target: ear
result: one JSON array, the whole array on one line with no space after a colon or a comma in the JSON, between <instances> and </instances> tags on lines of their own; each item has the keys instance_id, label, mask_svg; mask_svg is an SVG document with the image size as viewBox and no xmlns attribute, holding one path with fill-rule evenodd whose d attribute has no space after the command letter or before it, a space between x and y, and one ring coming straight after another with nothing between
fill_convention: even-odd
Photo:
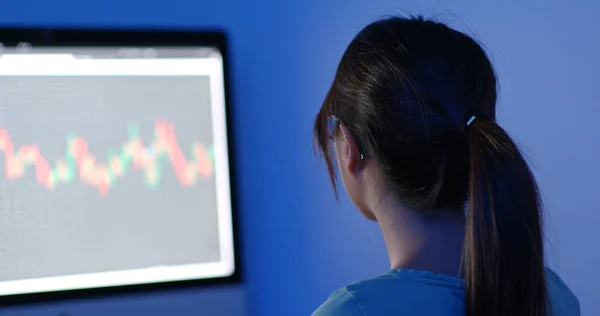
<instances>
[{"instance_id":1,"label":"ear","mask_svg":"<svg viewBox=\"0 0 600 316\"><path fill-rule=\"evenodd\" d=\"M339 140L336 145L337 154L340 159L340 168L344 168L349 174L354 174L362 169L362 164L361 155L356 142L354 138L348 129L344 124L340 124L340 134Z\"/></svg>"}]
</instances>

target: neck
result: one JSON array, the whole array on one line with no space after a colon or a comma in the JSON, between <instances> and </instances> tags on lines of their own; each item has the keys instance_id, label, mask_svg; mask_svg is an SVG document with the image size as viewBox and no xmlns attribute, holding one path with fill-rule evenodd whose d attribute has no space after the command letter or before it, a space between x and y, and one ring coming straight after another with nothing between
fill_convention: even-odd
<instances>
[{"instance_id":1,"label":"neck","mask_svg":"<svg viewBox=\"0 0 600 316\"><path fill-rule=\"evenodd\" d=\"M460 268L465 229L465 216L458 210L439 210L432 212L432 216L426 216L392 203L379 203L379 209L373 211L382 230L392 269L414 269L455 276L462 275Z\"/></svg>"}]
</instances>

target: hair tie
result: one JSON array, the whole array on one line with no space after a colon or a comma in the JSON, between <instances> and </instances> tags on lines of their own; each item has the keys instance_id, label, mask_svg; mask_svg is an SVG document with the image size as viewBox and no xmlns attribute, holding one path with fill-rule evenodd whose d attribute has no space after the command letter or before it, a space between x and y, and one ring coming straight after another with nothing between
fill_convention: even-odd
<instances>
[{"instance_id":1,"label":"hair tie","mask_svg":"<svg viewBox=\"0 0 600 316\"><path fill-rule=\"evenodd\" d=\"M482 111L478 109L470 109L465 112L464 119L465 117L464 125L467 127L471 126L473 123L477 118L486 117L485 113Z\"/></svg>"},{"instance_id":2,"label":"hair tie","mask_svg":"<svg viewBox=\"0 0 600 316\"><path fill-rule=\"evenodd\" d=\"M476 115L472 115L469 119L466 124L467 127L470 126L477 117Z\"/></svg>"}]
</instances>

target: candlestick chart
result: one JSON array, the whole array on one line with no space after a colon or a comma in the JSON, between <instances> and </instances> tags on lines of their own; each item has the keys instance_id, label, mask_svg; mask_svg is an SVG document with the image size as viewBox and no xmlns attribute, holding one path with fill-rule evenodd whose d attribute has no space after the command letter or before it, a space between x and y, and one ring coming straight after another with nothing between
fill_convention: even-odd
<instances>
[{"instance_id":1,"label":"candlestick chart","mask_svg":"<svg viewBox=\"0 0 600 316\"><path fill-rule=\"evenodd\" d=\"M132 124L127 127L127 140L119 147L114 150L107 152L104 158L97 157L89 150L88 141L83 137L71 132L66 134L66 143L64 156L51 163L37 144L27 144L15 145L19 141L11 138L10 131L0 127L0 149L4 154L6 179L10 181L16 181L23 178L27 172L34 171L37 183L50 191L62 184L67 184L77 181L88 185L97 190L99 195L103 197L108 195L111 188L121 179L127 176L132 170L142 172L145 185L150 188L157 188L160 184L165 167L171 167L180 185L187 187L192 186L203 179L212 178L214 170L214 149L199 142L191 144L191 154L188 159L178 142L174 125L166 119L156 119L154 126L154 137L146 146L140 134L140 129L138 125Z\"/></svg>"}]
</instances>

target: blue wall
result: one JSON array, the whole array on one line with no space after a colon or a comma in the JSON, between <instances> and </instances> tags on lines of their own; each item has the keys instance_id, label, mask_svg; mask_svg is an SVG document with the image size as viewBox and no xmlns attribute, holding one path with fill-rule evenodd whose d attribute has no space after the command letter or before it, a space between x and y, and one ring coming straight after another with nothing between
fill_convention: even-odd
<instances>
[{"instance_id":1,"label":"blue wall","mask_svg":"<svg viewBox=\"0 0 600 316\"><path fill-rule=\"evenodd\" d=\"M600 303L596 299L600 275L596 272L600 262L598 224L600 212L596 199L599 186L600 126L597 122L600 112L600 90L595 85L600 63L600 46L591 34L600 34L600 26L595 15L600 9L594 2L573 1L568 5L549 0L535 5L520 1L486 6L474 1L447 1L443 6L439 1L307 0L302 1L182 0L161 1L123 0L84 1L72 0L1 0L0 24L26 25L191 27L216 26L227 29L231 36L235 102L234 124L236 128L239 180L241 230L245 284L209 289L43 305L0 310L0 314L20 316L56 315L61 312L77 315L134 315L159 316L171 311L175 315L308 315L335 287L383 272L387 267L386 253L377 226L362 219L344 196L338 205L332 196L323 167L312 155L311 125L345 45L360 28L375 18L388 13L420 13L437 16L459 28L470 30L491 49L501 82L501 120L531 157L543 191L548 212L549 264L559 272L581 299L583 315L600 315Z\"/></svg>"}]
</instances>

